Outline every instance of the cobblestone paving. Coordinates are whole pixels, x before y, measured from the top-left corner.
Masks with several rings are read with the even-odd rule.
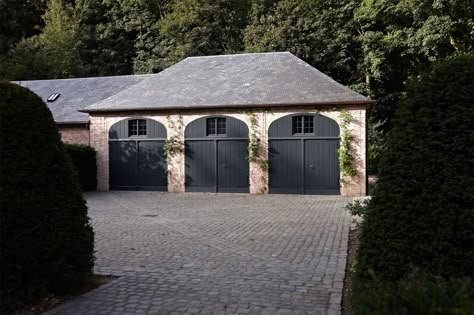
[[[341,301],[350,219],[343,208],[349,199],[338,196],[253,195],[235,194],[178,194],[147,192],[109,192],[87,194],[89,211],[96,234],[96,274],[119,276],[115,280],[48,312],[49,315],[58,314],[339,314]]]

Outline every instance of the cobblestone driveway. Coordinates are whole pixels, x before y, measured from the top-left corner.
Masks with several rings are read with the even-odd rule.
[[[147,192],[110,192],[88,194],[87,199],[96,236],[96,274],[120,276],[112,282],[52,310],[47,314],[339,314],[340,310],[350,218],[343,208],[348,199],[337,196],[310,196],[276,195],[261,196],[237,194],[178,194]]]

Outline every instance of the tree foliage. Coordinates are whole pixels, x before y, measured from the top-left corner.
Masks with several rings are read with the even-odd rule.
[[[164,15],[166,10],[166,6],[169,0],[141,0],[139,1],[132,1],[126,9],[127,18],[125,25],[128,29],[133,29],[135,36],[134,44],[135,54],[133,61],[133,73],[153,73],[162,69],[156,65],[159,64],[158,60],[160,56],[160,27],[159,22]]]
[[[1,145],[0,166],[0,287],[0,311],[14,309],[35,301],[50,293],[63,293],[80,285],[91,274],[94,260],[93,247],[93,233],[87,214],[87,207],[84,200],[71,162],[63,146],[59,132],[47,107],[39,97],[30,91],[17,85],[0,81],[0,141]]]
[[[46,6],[46,0],[25,0],[21,1],[15,0],[2,0],[0,3],[0,54],[5,54],[17,44],[21,40],[36,35],[40,32],[40,27],[44,26],[44,23],[41,17],[44,13]]]
[[[43,18],[45,23],[45,26],[41,34],[30,37],[19,42],[13,50],[6,57],[2,58],[0,63],[1,67],[0,73],[3,77],[14,80],[57,78],[63,78],[79,76],[83,73],[83,68],[79,56],[78,46],[79,32],[79,22],[71,6],[62,0],[50,0],[46,11]]]
[[[436,61],[472,51],[474,46],[474,0],[403,0],[399,1],[389,0],[189,0],[3,0],[0,4],[0,78],[14,79],[61,78],[76,76],[94,76],[157,72],[189,56],[209,55],[246,52],[290,51],[335,79],[377,100],[376,105],[369,109],[370,125],[374,127],[370,135],[374,157],[383,145],[383,140],[391,128],[391,122],[400,97],[404,93],[407,80]],[[47,3],[48,13],[44,14]]]
[[[404,0],[400,1],[386,0],[363,0],[353,17],[360,30],[359,43],[364,55],[360,65],[365,77],[367,94],[378,100],[375,108],[373,120],[387,123],[382,128],[387,130],[391,128],[391,120],[395,112],[397,101],[404,90],[407,79],[419,71],[427,68],[433,61],[442,60],[450,56],[472,51],[474,47],[474,4],[472,0],[441,0],[437,1],[425,0],[418,1]]]
[[[80,26],[82,31],[79,44],[80,46],[80,56],[86,66],[85,72],[89,76],[112,75],[131,74],[133,67],[133,59],[135,55],[135,50],[134,45],[137,31],[135,27],[140,27],[140,19],[130,18],[130,8],[144,1],[141,0],[116,1],[108,0],[77,0],[76,9],[80,17]],[[130,25],[130,20],[134,21],[135,25]],[[143,12],[144,17],[147,12]]]
[[[167,67],[188,56],[196,56],[226,54],[239,52],[243,50],[242,31],[246,27],[247,13],[249,5],[247,0],[179,0],[171,3],[168,12],[160,22],[161,40],[160,46],[161,50],[161,55],[159,68]]]
[[[362,226],[357,261],[356,276],[363,282],[371,279],[369,272],[373,271],[383,281],[396,281],[404,277],[414,268],[430,274],[451,277],[472,277],[474,272],[474,177],[472,173],[474,166],[474,132],[472,125],[474,118],[474,55],[457,57],[439,64],[411,82],[402,101],[380,165],[379,179]]]

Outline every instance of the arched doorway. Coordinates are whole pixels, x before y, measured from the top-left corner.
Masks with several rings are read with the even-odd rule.
[[[322,115],[306,114],[296,114],[282,117],[272,123],[269,129],[269,193],[312,194],[340,194],[339,179],[340,175],[338,161],[339,136],[340,132],[338,124],[333,120]]]
[[[163,146],[167,137],[166,128],[160,123],[151,119],[135,118],[129,118],[116,123],[109,129],[109,159],[110,189],[115,190],[150,190],[167,191],[166,160],[164,153]]]
[[[235,118],[224,116],[211,116],[198,119],[192,122],[186,127],[185,134],[185,172],[186,176],[185,183],[186,191],[195,192],[249,192],[249,163],[247,159],[248,129],[245,123]]]

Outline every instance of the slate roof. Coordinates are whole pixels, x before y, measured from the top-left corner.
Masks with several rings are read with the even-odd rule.
[[[87,123],[89,120],[89,114],[78,111],[106,99],[150,77],[152,75],[129,75],[127,76],[99,77],[89,78],[66,79],[50,80],[18,81],[16,83],[29,89],[40,96],[45,102],[52,113],[56,123]],[[60,97],[55,102],[46,102],[52,93],[61,93]]]
[[[250,107],[284,105],[321,104],[369,104],[371,100],[338,83],[305,62],[288,52],[270,53],[227,55],[200,57],[190,57],[135,85],[123,91],[86,108],[87,112],[143,110],[159,110],[193,108]]]

